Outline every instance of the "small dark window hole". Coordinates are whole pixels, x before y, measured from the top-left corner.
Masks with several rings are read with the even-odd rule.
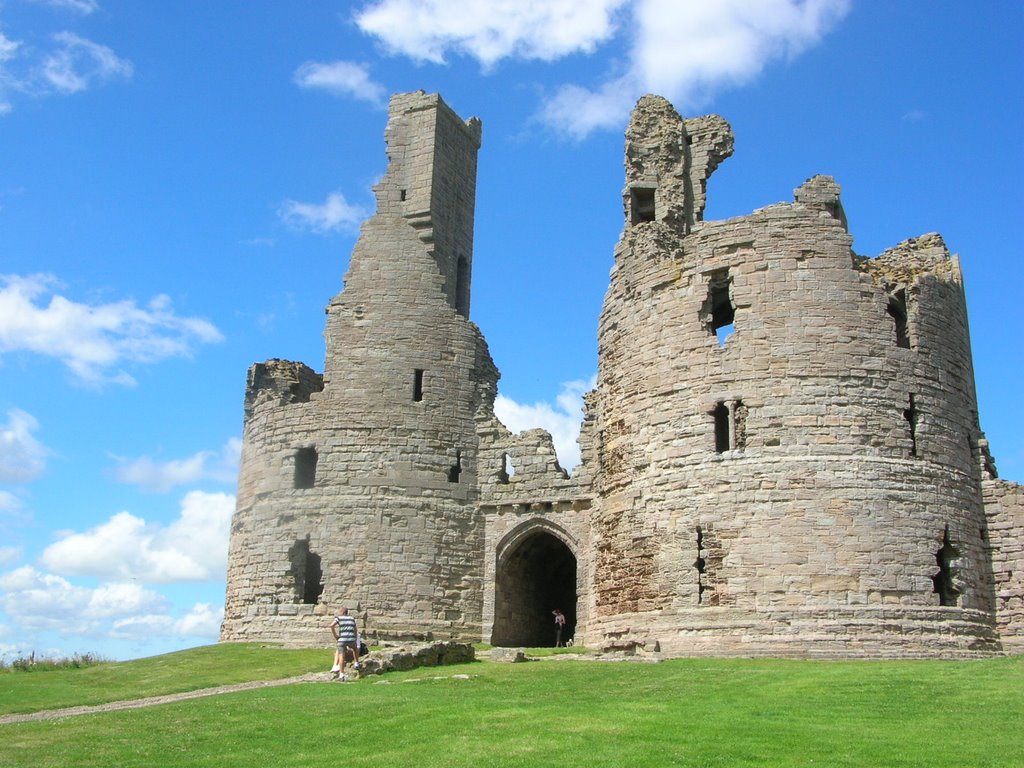
[[[424,369],[415,369],[414,373],[413,392],[413,402],[421,402],[423,399],[423,391]]]

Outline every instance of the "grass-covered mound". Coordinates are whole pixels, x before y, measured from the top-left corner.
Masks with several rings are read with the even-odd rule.
[[[847,766],[1010,767],[1024,764],[1024,656],[969,662],[851,662],[687,659],[654,664],[615,663],[562,659],[512,665],[480,662],[453,667],[422,669],[349,683],[312,683],[242,692],[150,708],[0,727],[0,766],[185,766],[282,768],[319,765],[481,768],[488,766],[583,766],[594,768],[665,766]],[[209,685],[256,677],[246,673],[280,653],[281,663],[270,676],[280,677],[323,666],[322,652],[291,652],[240,646],[222,646],[110,666],[111,681],[123,670],[135,679],[129,695],[148,695],[202,666]],[[52,673],[69,681],[90,669]],[[24,674],[17,684],[32,686],[40,676]],[[51,696],[37,695],[47,708],[55,705]]]
[[[80,667],[53,665],[32,669],[6,668],[0,672],[0,714],[21,713],[169,694],[235,683],[288,677],[329,668],[331,650],[287,650],[272,646],[245,643],[212,645],[128,662],[102,662]]]

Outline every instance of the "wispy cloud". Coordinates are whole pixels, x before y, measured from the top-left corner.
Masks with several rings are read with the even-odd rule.
[[[213,640],[218,637],[221,623],[224,615],[223,607],[204,603],[196,603],[187,614],[177,619],[167,614],[147,614],[134,616],[115,621],[111,633],[112,637],[126,639],[145,639],[158,634],[162,636],[198,637]]]
[[[11,483],[27,483],[38,477],[44,471],[46,458],[51,452],[33,436],[39,427],[38,421],[30,414],[19,409],[8,410],[6,424],[0,424],[0,482]],[[20,504],[14,495],[3,492],[0,496],[0,509],[17,509]]]
[[[0,31],[0,117],[13,109],[12,96],[21,94],[38,97],[79,93],[99,84],[118,79],[130,79],[134,71],[133,63],[118,56],[111,48],[68,31],[61,31],[50,36],[51,44],[43,47],[27,46]],[[54,0],[46,4],[72,9],[81,14],[89,14],[98,7],[95,3],[84,0]]]
[[[45,58],[40,71],[42,79],[59,93],[69,94],[86,90],[95,82],[103,82],[117,77],[130,78],[133,73],[133,66],[131,62],[116,55],[110,48],[65,31],[56,34],[52,37],[58,45],[57,49]]]
[[[61,285],[53,275],[37,274],[28,276],[0,275],[0,354],[19,351],[25,351],[58,358],[83,382],[93,384],[108,382],[130,385],[135,383],[134,378],[117,367],[125,363],[152,363],[171,357],[191,356],[195,345],[222,341],[223,337],[214,325],[201,318],[178,316],[173,309],[171,299],[165,295],[157,295],[143,308],[131,300],[92,305],[74,302],[54,292]]]
[[[0,30],[0,116],[10,112],[12,108],[7,96],[9,91],[18,89],[18,83],[16,79],[8,70],[7,64],[15,58],[21,45],[20,41],[16,41],[9,38]]]
[[[127,512],[119,512],[102,524],[82,533],[70,533],[44,550],[40,562],[55,573],[65,576],[84,576],[114,580],[137,580],[146,584],[210,580],[224,577],[226,569],[229,524],[234,508],[234,495],[191,491],[183,498],[179,517],[168,526],[150,523]]]
[[[322,62],[309,61],[301,65],[294,74],[294,81],[302,88],[321,89],[338,96],[345,96],[368,102],[380,107],[385,103],[386,91],[385,87],[371,78],[366,65],[346,61]]]
[[[148,456],[132,459],[114,457],[121,464],[112,471],[118,482],[137,485],[150,492],[165,492],[177,486],[196,483],[204,480],[231,483],[237,479],[241,444],[240,438],[231,438],[220,452],[212,451],[201,451],[186,458],[158,461]]]
[[[621,37],[629,50],[617,70],[595,85],[565,84],[547,98],[537,117],[564,135],[581,138],[596,129],[621,128],[634,101],[645,92],[658,92],[684,109],[701,107],[718,89],[750,83],[771,61],[793,57],[815,44],[847,14],[851,0],[609,0],[526,2],[511,0],[478,0],[458,5],[437,0],[377,0],[354,16],[361,30],[380,39],[389,51],[420,61],[442,63],[448,53],[472,56],[487,70],[508,57],[550,61],[574,54],[586,54]]]
[[[73,11],[84,15],[88,15],[98,10],[99,4],[94,0],[31,0],[38,4],[50,6],[54,8]]]
[[[568,471],[580,463],[580,453],[578,439],[583,417],[583,396],[595,386],[596,376],[587,381],[579,380],[563,383],[561,392],[556,396],[554,404],[543,402],[531,404],[522,404],[500,394],[495,399],[495,414],[507,428],[516,433],[535,428],[542,428],[551,434],[560,465]]]
[[[0,567],[5,567],[12,564],[21,558],[22,552],[19,547],[5,546],[0,547]]]
[[[349,203],[340,191],[328,195],[323,203],[305,203],[289,199],[283,202],[278,211],[280,218],[290,227],[300,230],[307,230],[322,234],[333,232],[352,231],[356,230],[360,222],[367,217],[368,213],[364,208]]]

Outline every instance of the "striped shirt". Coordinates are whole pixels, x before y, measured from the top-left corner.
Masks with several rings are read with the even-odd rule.
[[[357,637],[357,628],[356,621],[352,616],[346,615],[339,615],[334,618],[333,626],[337,627],[339,643],[355,644]]]

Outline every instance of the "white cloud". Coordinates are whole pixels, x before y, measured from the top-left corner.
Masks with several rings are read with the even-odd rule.
[[[16,496],[11,492],[0,490],[0,513],[5,513],[16,512],[22,508],[22,500]]]
[[[70,533],[44,550],[39,562],[58,574],[84,576],[123,581],[134,579],[144,583],[164,583],[186,581],[200,581],[223,578],[226,566],[230,519],[234,508],[234,495],[193,491],[183,498],[180,516],[168,527],[150,523],[127,512],[117,513],[106,522],[83,533]]]
[[[18,547],[6,546],[2,546],[0,549],[0,567],[4,567],[9,566],[21,558],[22,554],[22,550]]]
[[[205,603],[196,603],[190,612],[176,621],[172,629],[173,634],[187,636],[215,639],[219,636],[220,626],[223,620],[224,612],[223,606],[215,606]]]
[[[289,226],[296,229],[305,229],[322,234],[334,231],[353,231],[368,214],[362,207],[349,204],[340,192],[330,193],[323,204],[305,203],[287,199],[278,210],[279,216]]]
[[[112,637],[124,639],[146,639],[155,636],[168,636],[202,638],[215,641],[219,635],[220,627],[223,617],[223,608],[204,603],[197,603],[187,614],[177,619],[167,614],[142,614],[120,619],[114,622],[110,633]]]
[[[13,409],[7,413],[8,419],[6,425],[0,425],[0,482],[13,483],[24,483],[32,481],[42,473],[45,467],[45,460],[50,452],[31,434],[39,428],[38,421],[30,414],[18,409]],[[0,509],[16,509],[19,505],[17,499],[8,492],[0,497]]]
[[[637,0],[633,4],[634,17],[629,63],[621,74],[592,89],[564,85],[542,110],[542,120],[578,139],[597,128],[620,128],[633,101],[645,92],[659,93],[684,109],[700,108],[716,90],[745,84],[755,79],[772,60],[794,57],[815,44],[848,12],[849,0],[720,0],[714,4],[699,0]]]
[[[8,38],[0,30],[0,63],[8,61],[14,58],[18,49],[21,45],[20,41],[15,41]]]
[[[392,51],[420,61],[442,63],[447,52],[473,56],[485,69],[508,57],[552,61],[572,54],[589,53],[621,36],[629,49],[619,68],[594,87],[566,83],[544,102],[539,119],[566,135],[581,138],[594,129],[621,128],[636,98],[648,92],[659,93],[685,110],[701,107],[716,90],[751,82],[773,60],[795,56],[816,43],[848,12],[850,0],[555,0],[471,0],[459,4],[438,0],[377,0],[355,15],[356,22],[364,32],[376,36]],[[616,24],[618,14],[631,14],[627,23]]]
[[[0,576],[0,607],[22,630],[37,631],[50,629],[59,630],[74,617],[82,615],[84,607],[89,604],[91,593],[89,589],[77,586],[60,577],[40,572],[30,566],[23,566]]]
[[[578,439],[583,417],[583,396],[596,385],[596,376],[588,381],[579,380],[563,383],[561,392],[556,398],[555,404],[540,402],[530,405],[520,404],[500,394],[495,399],[495,414],[504,425],[516,433],[535,428],[542,428],[551,434],[560,465],[569,471],[581,462]]]
[[[390,51],[408,56],[416,60],[443,64],[446,51],[472,56],[488,67],[507,57],[551,61],[577,52],[592,52],[597,45],[613,36],[615,12],[628,0],[465,0],[455,3],[445,0],[378,0],[356,14],[356,22],[363,31],[380,39]]]
[[[157,635],[164,639],[168,636],[216,639],[223,614],[222,607],[197,602],[186,614],[176,617],[171,614],[171,606],[166,597],[134,582],[124,581],[106,582],[94,588],[83,587],[59,576],[39,571],[28,565],[0,575],[0,607],[12,625],[0,625],[0,636],[20,638],[15,644],[0,644],[0,656],[25,653],[32,645],[25,637],[51,630],[78,641],[82,638],[103,636],[145,640]]]
[[[34,0],[34,2],[51,6],[55,8],[71,10],[85,15],[89,15],[97,10],[99,6],[96,0]]]
[[[160,462],[146,456],[131,460],[116,457],[122,464],[112,472],[119,482],[138,485],[150,492],[165,492],[176,486],[195,483],[205,479],[228,483],[237,480],[241,445],[240,438],[230,438],[220,453],[212,451],[201,451],[187,458]]]
[[[67,31],[54,34],[53,39],[60,47],[45,58],[40,69],[40,77],[57,92],[67,94],[79,92],[88,89],[93,82],[110,80],[116,77],[129,78],[133,75],[133,66],[131,62],[116,55],[109,47],[98,44]]]
[[[8,90],[18,90],[18,82],[7,70],[6,64],[14,59],[21,45],[20,41],[10,40],[0,30],[0,116],[10,112],[12,107],[6,96]]]
[[[343,61],[325,63],[309,61],[299,67],[294,76],[294,81],[303,88],[318,88],[340,96],[348,96],[380,106],[384,104],[386,93],[385,86],[371,79],[367,65]]]
[[[113,382],[128,385],[134,384],[134,379],[122,370],[110,370],[124,362],[149,363],[176,356],[190,356],[195,344],[223,341],[221,333],[209,322],[200,318],[178,316],[174,313],[171,300],[165,295],[157,295],[143,308],[131,300],[92,305],[74,302],[54,292],[59,284],[53,275],[36,274],[31,276],[0,275],[0,352],[26,351],[58,358],[83,382],[94,384]]]

